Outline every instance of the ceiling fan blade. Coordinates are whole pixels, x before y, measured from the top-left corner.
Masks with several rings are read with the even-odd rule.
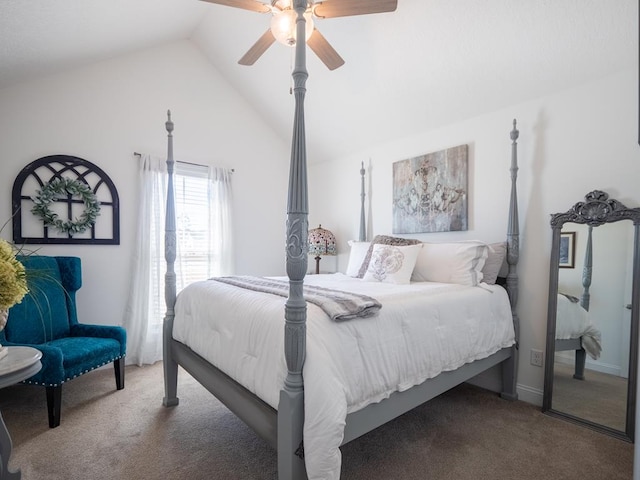
[[[269,28],[258,40],[245,54],[238,62],[239,64],[247,66],[253,65],[264,52],[275,42],[275,38]]]
[[[312,8],[314,15],[321,18],[331,18],[355,15],[369,14],[389,12],[395,11],[397,7],[397,0],[328,0],[328,1],[315,3]]]
[[[270,12],[271,10],[269,6],[256,0],[202,0],[211,3],[223,5],[238,8],[257,12],[264,13]]]
[[[343,65],[345,62],[319,31],[314,28],[311,37],[307,40],[307,44],[311,49],[330,70],[333,70]]]

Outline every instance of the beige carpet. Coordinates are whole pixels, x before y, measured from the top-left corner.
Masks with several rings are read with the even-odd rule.
[[[573,378],[574,368],[568,365],[560,364],[557,361],[554,365],[554,383],[552,403],[552,408],[558,411],[571,414],[584,419],[621,431],[625,431],[626,419],[627,390],[628,384],[627,379],[617,376],[591,370],[585,368],[585,380],[578,380]]]
[[[150,367],[127,367],[126,390],[116,392],[112,369],[102,369],[74,380],[64,386],[61,427],[48,429],[44,388],[17,385],[0,390],[0,409],[15,443],[10,466],[21,469],[23,480],[121,480],[276,479],[276,453],[182,370],[179,387],[180,406],[169,409],[162,407],[163,386],[161,363]],[[507,402],[492,393],[467,385],[463,385],[343,447],[343,480],[398,479],[406,480],[527,479],[630,479],[632,475],[633,448],[631,444],[542,414],[538,408],[523,402]]]

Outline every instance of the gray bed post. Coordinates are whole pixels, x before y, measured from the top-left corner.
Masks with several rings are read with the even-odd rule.
[[[302,371],[306,351],[306,323],[307,311],[303,291],[304,278],[307,269],[308,235],[308,201],[304,109],[305,85],[308,74],[306,68],[306,48],[305,37],[305,20],[303,15],[307,7],[307,0],[294,0],[293,7],[297,14],[297,41],[295,47],[295,64],[293,72],[295,107],[289,181],[286,234],[286,269],[289,280],[289,296],[285,305],[284,347],[288,373],[281,391],[278,408],[278,428],[277,443],[279,480],[299,480],[307,478],[304,462],[303,437],[304,413],[304,391]]]
[[[519,132],[516,127],[516,121],[514,118],[513,127],[510,136],[512,143],[511,166],[511,190],[507,238],[507,255],[508,273],[506,281],[506,286],[510,301],[515,332],[516,343],[512,348],[512,354],[509,360],[503,363],[503,386],[502,397],[511,400],[517,400],[517,378],[519,343],[519,318],[517,313],[518,285],[517,265],[519,258],[519,223],[517,197],[517,174],[518,170],[517,153],[517,140],[519,136]]]
[[[167,269],[165,275],[165,302],[167,308],[163,324],[163,357],[165,392],[162,404],[167,407],[178,405],[177,390],[177,379],[178,363],[172,358],[171,343],[173,324],[175,313],[174,309],[176,297],[176,277],[174,269],[176,254],[176,236],[175,213],[173,179],[174,164],[173,153],[173,139],[172,134],[174,127],[171,117],[172,112],[168,111],[165,126],[168,133],[168,139],[167,166],[168,178],[165,225],[165,257]]]
[[[583,289],[580,300],[580,305],[587,311],[589,311],[590,305],[590,294],[589,290],[592,282],[592,238],[593,226],[589,225],[588,228],[588,232],[587,243],[585,251],[582,280]],[[580,349],[575,350],[575,361],[573,378],[580,380],[585,380],[586,353],[585,349],[581,347]]]
[[[366,242],[366,235],[365,212],[365,173],[364,162],[362,162],[360,171],[361,179],[361,203],[360,220],[359,241]]]
[[[589,311],[590,305],[590,292],[589,292],[592,281],[592,263],[593,259],[592,250],[592,236],[593,228],[590,224],[588,227],[588,235],[583,268],[582,281],[583,289],[581,297],[580,304],[586,311]]]

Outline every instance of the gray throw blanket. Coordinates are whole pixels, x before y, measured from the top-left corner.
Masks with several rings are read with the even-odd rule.
[[[578,303],[580,299],[572,295],[567,294],[562,292],[557,292],[561,295],[565,296],[569,301],[573,303]]]
[[[320,287],[308,285],[303,285],[303,293],[305,300],[318,306],[334,321],[342,321],[362,317],[369,317],[377,314],[382,306],[378,301],[368,296]],[[229,277],[217,277],[210,279],[247,289],[281,296],[286,298],[289,294],[289,281],[261,277],[241,276],[231,276]]]

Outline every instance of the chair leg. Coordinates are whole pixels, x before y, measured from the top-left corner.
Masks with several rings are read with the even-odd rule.
[[[114,367],[116,383],[117,390],[124,389],[125,379],[125,361],[124,357],[114,360]]]
[[[46,387],[46,394],[48,414],[49,423],[49,427],[52,428],[59,426],[61,418],[61,401],[62,385],[52,387]]]

